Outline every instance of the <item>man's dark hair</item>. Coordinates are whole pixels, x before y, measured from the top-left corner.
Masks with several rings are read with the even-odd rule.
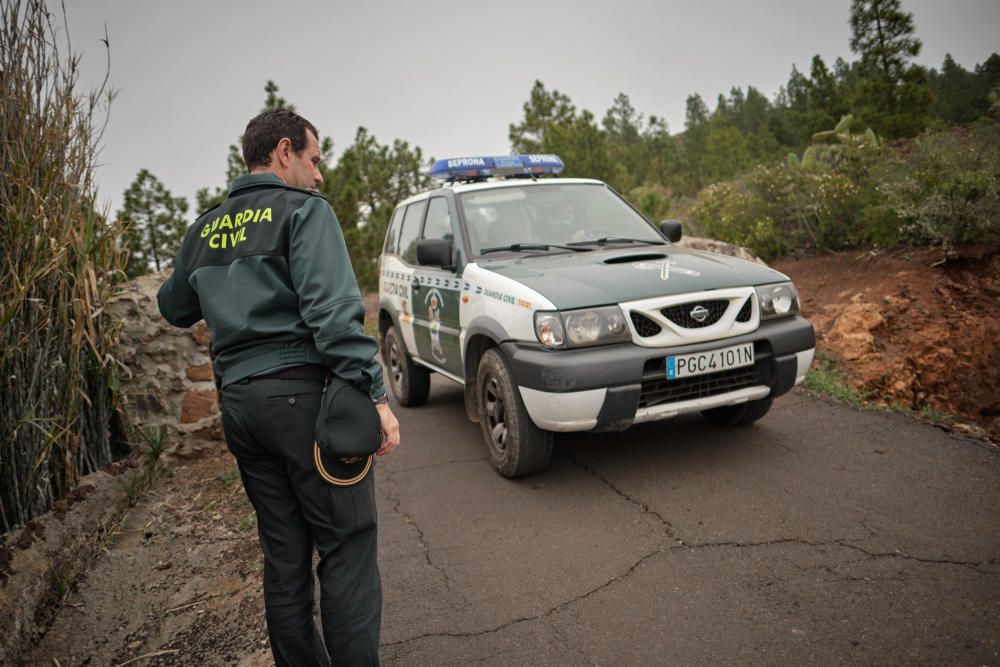
[[[243,149],[243,157],[249,170],[259,167],[265,167],[270,164],[272,152],[282,138],[288,138],[291,142],[292,148],[297,154],[306,148],[308,142],[307,129],[318,139],[318,132],[313,124],[294,112],[284,108],[265,110],[248,123],[242,139]]]

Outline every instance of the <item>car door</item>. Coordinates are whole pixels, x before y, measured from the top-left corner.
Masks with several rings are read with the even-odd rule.
[[[417,356],[417,347],[414,331],[413,307],[415,295],[414,286],[415,280],[416,248],[427,204],[427,199],[411,203],[394,214],[382,260],[380,275],[381,284],[380,291],[384,298],[388,300],[396,317],[403,342],[410,356]],[[402,216],[397,229],[397,215]]]
[[[417,266],[412,296],[414,331],[418,356],[427,363],[460,378],[463,374],[460,342],[459,306],[461,291],[461,281],[455,259],[458,255],[455,249],[458,239],[456,218],[446,197],[438,196],[429,199],[420,239],[443,239],[452,245],[453,266],[446,267],[428,266]]]

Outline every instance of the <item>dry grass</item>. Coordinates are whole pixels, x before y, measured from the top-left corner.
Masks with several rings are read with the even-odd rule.
[[[70,54],[68,31],[40,0],[11,0],[0,4],[0,174],[0,305],[0,334],[3,340],[0,361],[0,534],[26,522],[74,487],[79,477],[111,461],[120,424],[117,349],[118,328],[104,310],[124,266],[118,231],[95,207],[94,164],[108,104],[113,96],[106,86],[83,96],[76,92],[79,58]]]

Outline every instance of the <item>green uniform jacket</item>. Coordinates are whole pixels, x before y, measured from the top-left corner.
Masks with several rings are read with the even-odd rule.
[[[339,222],[327,201],[320,193],[288,186],[273,174],[250,174],[235,179],[225,202],[201,215],[185,234],[174,264],[174,271],[157,292],[160,312],[172,325],[188,328],[204,317],[211,331],[216,372],[225,386],[249,376],[307,363],[320,364],[375,398],[384,394],[381,366],[375,358],[377,343],[363,332],[364,308]]]

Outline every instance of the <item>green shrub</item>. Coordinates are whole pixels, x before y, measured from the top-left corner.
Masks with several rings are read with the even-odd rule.
[[[714,238],[748,247],[765,259],[796,252],[871,247],[890,248],[903,243],[952,245],[980,241],[1000,233],[1000,125],[990,120],[972,126],[925,134],[913,141],[885,147],[870,133],[856,134],[834,131],[817,135],[823,141],[809,148],[802,158],[790,155],[783,164],[758,166],[743,177],[704,188],[687,212],[686,219]]]
[[[745,178],[735,181],[716,184],[703,189],[688,212],[688,216],[696,226],[700,227],[708,237],[747,247],[763,258],[768,260],[786,252],[786,245],[769,213],[767,202],[748,186]]]
[[[716,184],[701,191],[694,206],[688,212],[688,217],[711,237],[748,247],[767,260],[783,254],[807,250],[848,248],[870,240],[871,235],[860,215],[863,190],[845,175],[829,169],[808,170],[794,166],[759,166],[744,177],[732,182]]]
[[[765,202],[768,216],[773,220],[787,247],[794,250],[809,249],[838,249],[855,245],[864,240],[865,233],[858,225],[858,198],[861,190],[848,176],[832,169],[798,169],[781,165],[772,167],[760,167],[751,172],[748,179],[750,188]]]
[[[669,189],[658,184],[637,186],[628,192],[628,200],[649,219],[655,223],[668,219],[672,202],[672,194]]]
[[[884,205],[898,221],[900,233],[909,241],[916,244],[939,244],[949,247],[962,243],[977,242],[1000,232],[1000,125],[994,122],[983,122],[957,131],[947,131],[923,135],[897,153],[878,170],[878,190],[884,197]]]

